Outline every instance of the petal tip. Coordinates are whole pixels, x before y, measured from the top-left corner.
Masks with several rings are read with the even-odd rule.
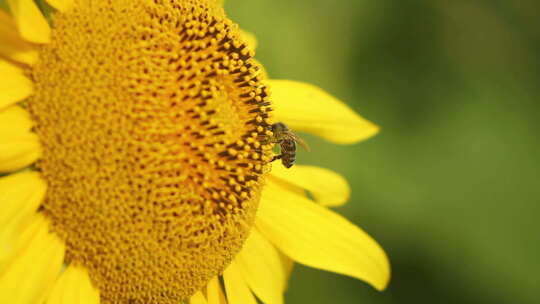
[[[370,126],[366,128],[365,129],[365,134],[362,139],[358,140],[360,141],[368,139],[375,136],[376,135],[380,132],[381,128],[377,125],[370,122]]]
[[[373,137],[379,133],[381,128],[377,125],[359,116],[358,117],[359,121],[357,126],[356,128],[357,136],[355,137],[351,137],[350,140],[345,140],[340,143],[345,144],[355,144],[369,139]]]
[[[391,269],[389,259],[387,255],[383,249],[381,247],[381,257],[380,264],[381,268],[380,277],[376,279],[369,283],[376,289],[376,290],[381,292],[385,290],[388,286],[390,282],[391,278]]]

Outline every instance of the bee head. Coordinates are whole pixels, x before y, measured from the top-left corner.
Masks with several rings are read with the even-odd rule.
[[[275,134],[281,134],[290,130],[288,128],[284,123],[278,122],[276,123],[274,123],[271,127],[271,131]]]

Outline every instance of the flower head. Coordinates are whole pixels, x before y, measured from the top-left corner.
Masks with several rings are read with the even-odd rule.
[[[93,303],[177,303],[194,295],[192,301],[218,301],[220,289],[216,276],[223,275],[229,303],[245,303],[251,288],[265,303],[281,303],[291,258],[305,264],[361,278],[381,289],[387,283],[388,267],[383,251],[365,233],[330,211],[309,201],[302,192],[309,189],[314,197],[332,205],[343,201],[313,185],[325,178],[340,197],[349,190],[339,175],[316,168],[299,166],[289,173],[275,166],[269,178],[273,156],[271,138],[272,110],[295,129],[313,132],[339,142],[350,142],[374,134],[376,128],[318,89],[289,81],[266,81],[262,67],[253,59],[254,51],[236,25],[229,20],[215,0],[48,1],[56,10],[51,28],[33,0],[9,0],[10,14],[0,12],[0,171],[9,174],[0,178],[0,241],[0,303],[58,302],[68,294],[87,297]],[[345,125],[320,119],[319,112],[326,106],[340,110],[338,114],[357,132],[330,132]],[[290,97],[301,99],[314,93],[320,99],[317,110],[290,104]],[[320,224],[339,239],[316,240],[319,236],[311,229]],[[350,250],[367,249],[360,256],[372,256],[373,261],[353,257]],[[312,234],[302,236],[295,225],[301,220]],[[263,278],[258,271],[274,271],[275,278]],[[276,103],[271,100],[268,85],[276,87]],[[340,252],[339,247],[350,240],[352,245]],[[267,264],[262,268],[254,259],[260,258]],[[334,248],[315,252],[317,246]],[[344,258],[338,264],[330,261],[335,258]],[[33,276],[25,276],[31,268]]]

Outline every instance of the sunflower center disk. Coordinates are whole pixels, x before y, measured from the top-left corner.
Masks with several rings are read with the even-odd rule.
[[[202,287],[211,277],[221,273],[241,247],[253,222],[261,188],[271,155],[271,147],[261,139],[269,134],[267,89],[260,83],[259,68],[251,58],[252,54],[240,40],[237,28],[212,1],[190,1],[170,0],[156,1],[81,1],[72,11],[55,16],[53,42],[42,49],[40,62],[31,71],[37,92],[29,104],[43,148],[43,156],[38,165],[49,186],[42,211],[52,220],[54,229],[67,243],[67,262],[83,265],[87,268],[105,303],[178,303]]]

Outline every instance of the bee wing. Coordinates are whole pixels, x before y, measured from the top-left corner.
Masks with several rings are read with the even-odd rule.
[[[287,136],[291,139],[298,143],[301,146],[307,151],[309,152],[311,150],[308,144],[301,138],[295,134],[291,132],[287,132]]]

